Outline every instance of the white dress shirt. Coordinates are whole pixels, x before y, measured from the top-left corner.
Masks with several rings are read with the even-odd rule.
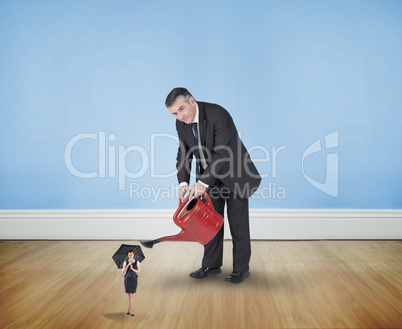
[[[134,265],[136,261],[138,265],[139,263],[140,265],[140,261],[134,259],[132,264]],[[128,264],[126,260],[123,264],[123,268],[124,267]]]
[[[199,128],[199,112],[198,103],[196,103],[196,112],[193,123],[197,123],[198,134],[199,144],[200,158],[201,166],[202,166],[204,170],[207,166],[201,145],[201,138]],[[210,186],[204,183],[200,180],[197,181],[202,184],[205,188],[209,188],[207,187]],[[181,187],[189,184],[186,182],[182,182],[178,185]]]

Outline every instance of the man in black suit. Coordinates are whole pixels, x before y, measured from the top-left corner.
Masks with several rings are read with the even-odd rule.
[[[177,155],[177,176],[180,184],[179,203],[183,202],[186,192],[191,197],[200,197],[208,189],[215,211],[223,216],[226,201],[227,206],[228,219],[233,242],[233,273],[224,280],[231,283],[240,283],[250,275],[249,264],[251,253],[249,226],[249,217],[248,198],[253,194],[260,184],[261,178],[238,134],[237,130],[230,114],[222,106],[203,102],[197,102],[186,88],[175,88],[170,92],[165,101],[165,105],[176,118],[176,127],[180,144]],[[193,278],[201,279],[213,274],[221,273],[223,253],[223,227],[212,240],[204,246],[204,255],[201,268],[189,275]],[[189,189],[192,157],[196,156],[197,166],[196,183]]]

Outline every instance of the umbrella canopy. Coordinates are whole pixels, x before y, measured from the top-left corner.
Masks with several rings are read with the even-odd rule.
[[[128,260],[128,254],[127,254],[129,250],[133,250],[134,254],[134,259],[140,261],[138,262],[142,262],[145,258],[140,246],[136,245],[130,245],[122,244],[112,257],[116,264],[118,268],[123,268],[123,265],[124,261]]]

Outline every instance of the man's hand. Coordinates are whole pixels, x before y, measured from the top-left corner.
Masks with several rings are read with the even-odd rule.
[[[178,203],[179,207],[180,205],[183,201],[186,193],[190,193],[190,189],[189,189],[188,185],[182,185],[184,186],[180,187]]]
[[[199,197],[205,193],[206,187],[202,184],[198,182],[193,185],[189,194],[189,198],[190,200],[193,196],[195,197]]]

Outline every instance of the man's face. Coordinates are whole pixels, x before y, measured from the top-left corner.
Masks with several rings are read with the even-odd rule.
[[[194,98],[191,96],[188,101],[188,102],[182,97],[178,97],[175,102],[172,106],[168,108],[169,110],[178,120],[187,124],[189,124],[193,122],[196,114],[196,110],[197,106]]]

